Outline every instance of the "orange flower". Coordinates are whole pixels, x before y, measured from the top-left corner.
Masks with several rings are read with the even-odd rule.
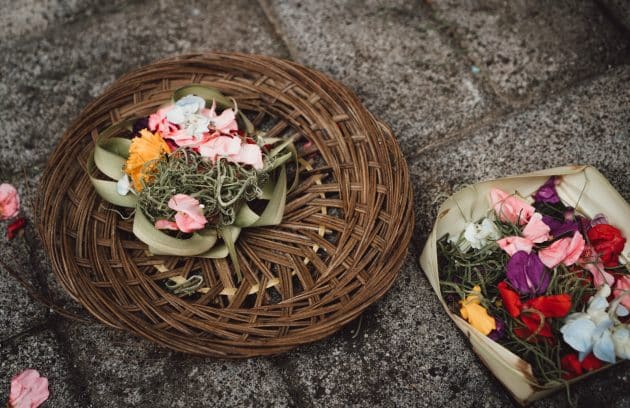
[[[125,166],[125,172],[132,178],[135,190],[139,192],[142,188],[142,179],[146,180],[147,173],[154,167],[150,164],[145,166],[147,163],[160,158],[165,153],[170,153],[171,151],[169,147],[159,133],[152,133],[146,129],[140,130],[140,137],[136,137],[132,139],[129,151],[129,156]]]

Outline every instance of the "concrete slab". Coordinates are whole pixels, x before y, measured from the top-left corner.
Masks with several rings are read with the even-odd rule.
[[[242,361],[226,361],[188,356],[157,347],[153,344],[125,333],[99,325],[69,324],[65,329],[68,335],[68,344],[85,379],[93,404],[99,408],[120,407],[152,407],[159,408],[207,406],[278,407],[291,405],[292,398],[280,372],[269,359],[253,359]]]
[[[560,89],[583,78],[604,71],[609,65],[627,59],[629,39],[612,24],[607,19],[593,0],[571,0],[549,1],[524,0],[507,2],[491,0],[443,0],[430,2],[435,12],[435,17],[454,31],[460,44],[477,64],[483,73],[494,82],[498,93],[518,100]]]
[[[32,368],[38,370],[42,376],[47,377],[49,381],[50,398],[43,406],[53,408],[90,408],[94,407],[82,392],[80,380],[74,376],[74,367],[68,361],[68,356],[65,351],[65,347],[52,329],[48,328],[40,332],[31,334],[26,334],[7,343],[0,343],[0,400],[3,404],[7,401],[10,388],[10,382],[12,377],[28,368]]]
[[[401,1],[388,2],[366,1],[315,2],[273,0],[265,2],[289,45],[294,59],[324,72],[341,81],[355,91],[368,109],[392,126],[405,152],[410,145],[419,145],[439,139],[446,133],[478,119],[494,107],[492,100],[485,91],[466,58],[449,46],[430,17],[430,10],[415,2]]]
[[[0,145],[5,146],[0,153],[0,168],[11,174],[21,171],[22,166],[43,165],[49,153],[72,119],[78,115],[81,108],[118,77],[130,69],[170,55],[207,50],[229,50],[286,56],[287,52],[281,40],[277,38],[261,9],[246,0],[225,2],[220,5],[199,1],[180,2],[175,0],[144,3],[129,3],[118,9],[68,24],[54,26],[37,36],[23,39],[18,36],[13,36],[0,44],[0,119],[4,129],[0,134]]]

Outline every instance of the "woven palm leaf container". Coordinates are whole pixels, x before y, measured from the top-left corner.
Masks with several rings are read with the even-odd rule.
[[[42,181],[38,203],[39,230],[58,282],[99,321],[178,351],[208,356],[232,358],[274,354],[329,336],[357,316],[390,288],[404,259],[413,228],[412,194],[406,164],[389,127],[376,120],[347,88],[320,73],[288,61],[268,57],[228,53],[185,55],[160,61],[124,75],[81,112],[80,117],[70,125],[51,157]],[[133,234],[132,223],[96,194],[89,178],[88,158],[102,130],[129,118],[148,115],[170,99],[174,90],[192,84],[211,86],[237,102],[240,110],[269,137],[294,139],[299,157],[287,171],[299,177],[297,186],[289,192],[280,225],[244,229],[235,246],[242,279],[237,279],[231,258],[216,259],[155,255]],[[175,295],[164,285],[171,278],[186,279],[195,274],[203,277],[203,285],[187,297]]]
[[[618,227],[625,236],[630,236],[630,206],[599,171],[591,166],[565,166],[478,183],[467,187],[457,192],[446,200],[439,209],[437,219],[420,258],[421,266],[448,315],[468,339],[474,351],[483,363],[503,385],[519,405],[526,406],[555,392],[565,389],[567,385],[576,383],[598,371],[593,371],[572,379],[565,384],[553,383],[545,384],[535,377],[531,365],[526,361],[502,345],[479,332],[458,314],[452,313],[441,291],[437,243],[438,239],[448,233],[454,235],[463,230],[469,221],[479,219],[487,214],[491,206],[487,198],[492,188],[499,188],[505,191],[517,192],[524,197],[530,196],[551,176],[558,176],[562,181],[557,188],[560,198],[583,214],[592,217],[599,213],[605,214],[610,222]],[[630,243],[626,243],[621,261],[626,264]],[[599,370],[607,369],[610,365]]]

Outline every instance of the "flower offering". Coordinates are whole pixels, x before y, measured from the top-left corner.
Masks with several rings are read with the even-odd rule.
[[[242,228],[279,224],[282,217],[287,192],[285,163],[296,154],[292,141],[265,137],[264,132],[255,130],[252,124],[238,108],[236,101],[227,98],[215,89],[197,85],[191,85],[175,91],[172,102],[145,117],[132,118],[112,126],[101,133],[89,165],[92,183],[103,199],[118,206],[133,208],[133,233],[149,246],[149,250],[154,254],[218,258],[230,255],[238,272],[238,266],[234,252],[234,244]],[[106,181],[95,176],[94,167],[111,179]]]
[[[468,332],[477,353],[520,402],[526,403],[541,396],[543,391],[563,386],[582,375],[629,358],[630,346],[630,271],[625,253],[627,235],[623,232],[630,208],[595,170],[587,167],[581,171],[585,178],[578,183],[580,171],[562,167],[559,175],[514,178],[482,183],[455,195],[443,206],[435,228],[420,263],[459,327]],[[530,193],[519,194],[519,180]],[[607,197],[604,191],[616,194]],[[617,223],[609,220],[609,214]],[[529,363],[525,367],[519,361]]]

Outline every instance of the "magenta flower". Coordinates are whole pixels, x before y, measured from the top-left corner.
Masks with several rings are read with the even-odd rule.
[[[536,203],[541,203],[556,204],[560,202],[560,199],[557,193],[556,188],[556,177],[552,176],[538,189],[534,195],[534,199]]]
[[[529,254],[524,251],[517,251],[510,259],[507,264],[507,278],[513,288],[522,295],[527,295],[531,296],[543,294],[546,290],[549,284],[550,276],[537,254],[533,252]]]

